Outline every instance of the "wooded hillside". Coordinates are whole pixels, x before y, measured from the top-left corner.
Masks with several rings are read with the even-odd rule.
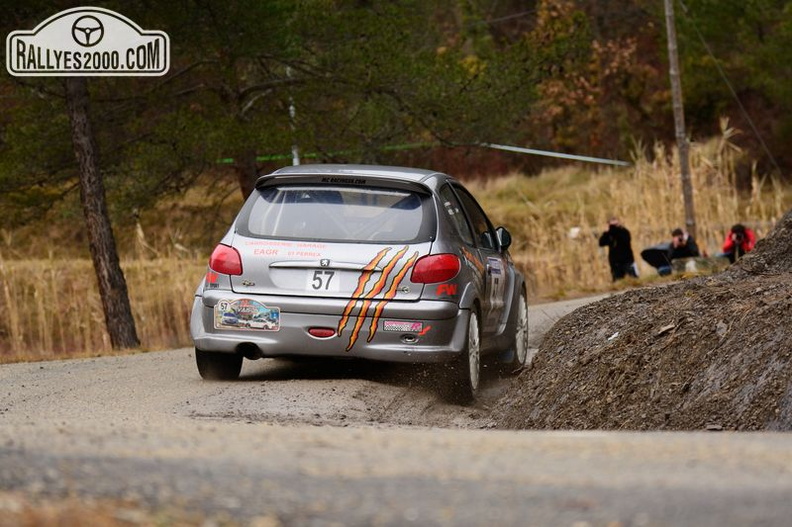
[[[189,189],[196,174],[211,171],[221,178],[236,178],[243,192],[248,191],[257,170],[291,163],[293,146],[303,161],[366,162],[421,165],[464,176],[492,176],[515,169],[533,173],[554,159],[486,150],[479,143],[496,143],[629,161],[635,150],[659,141],[671,143],[674,135],[668,79],[662,0],[437,1],[240,0],[221,3],[204,0],[189,0],[174,4],[134,1],[97,3],[122,13],[143,27],[168,32],[172,46],[170,72],[162,78],[105,77],[89,79],[90,106],[111,213],[116,221],[127,221],[162,197]],[[789,107],[792,13],[787,2],[768,0],[689,0],[675,3],[688,132],[694,141],[717,133],[721,116],[742,132],[734,142],[753,151],[761,172],[786,170],[792,160],[786,148],[792,128]],[[0,211],[7,227],[44,215],[57,202],[67,197],[64,215],[76,204],[76,165],[70,140],[63,78],[14,78],[5,73],[0,81]],[[3,0],[2,31],[29,29],[67,5],[59,2]]]

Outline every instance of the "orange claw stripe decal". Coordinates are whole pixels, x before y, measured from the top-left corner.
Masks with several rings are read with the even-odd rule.
[[[348,321],[349,317],[357,303],[357,299],[363,292],[368,281],[373,274],[376,267],[384,257],[391,249],[391,246],[380,251],[365,267],[358,280],[357,286],[352,295],[352,298],[346,306],[336,332],[337,335],[340,336]]]
[[[462,247],[462,252],[467,262],[474,266],[480,273],[484,273],[486,269],[484,265],[480,260],[480,259],[467,249]]]
[[[372,303],[372,299],[384,289],[390,274],[395,267],[398,261],[407,251],[409,247],[405,246],[395,254],[385,267],[381,277],[374,284],[369,292],[365,295],[360,312],[352,332],[346,351],[349,351],[354,345],[358,338],[369,309]]]
[[[418,259],[419,253],[416,251],[408,260],[395,277],[390,287],[381,301],[376,306],[372,319],[367,340],[368,343],[372,340],[377,330],[378,322],[387,303],[395,297],[399,285],[409,271]]]

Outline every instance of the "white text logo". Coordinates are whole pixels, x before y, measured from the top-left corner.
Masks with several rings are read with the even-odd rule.
[[[161,31],[145,31],[129,19],[111,10],[95,7],[79,7],[57,13],[40,24],[32,31],[11,31],[6,40],[6,63],[9,74],[17,76],[161,76],[168,72],[170,59],[168,35]]]

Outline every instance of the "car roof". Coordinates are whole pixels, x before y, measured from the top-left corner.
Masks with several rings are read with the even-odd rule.
[[[446,179],[454,179],[443,173],[425,169],[395,166],[352,164],[310,164],[306,165],[288,166],[279,169],[261,178],[272,176],[287,175],[291,176],[296,175],[345,176],[391,179],[400,179],[415,182],[425,182],[431,178]]]

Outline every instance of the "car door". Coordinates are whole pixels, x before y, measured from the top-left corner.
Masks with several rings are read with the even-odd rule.
[[[473,233],[475,247],[484,266],[484,274],[485,288],[482,302],[482,328],[485,333],[491,335],[497,332],[504,313],[507,287],[507,262],[500,250],[495,231],[483,210],[470,193],[460,185],[456,184],[453,187],[465,212]]]

